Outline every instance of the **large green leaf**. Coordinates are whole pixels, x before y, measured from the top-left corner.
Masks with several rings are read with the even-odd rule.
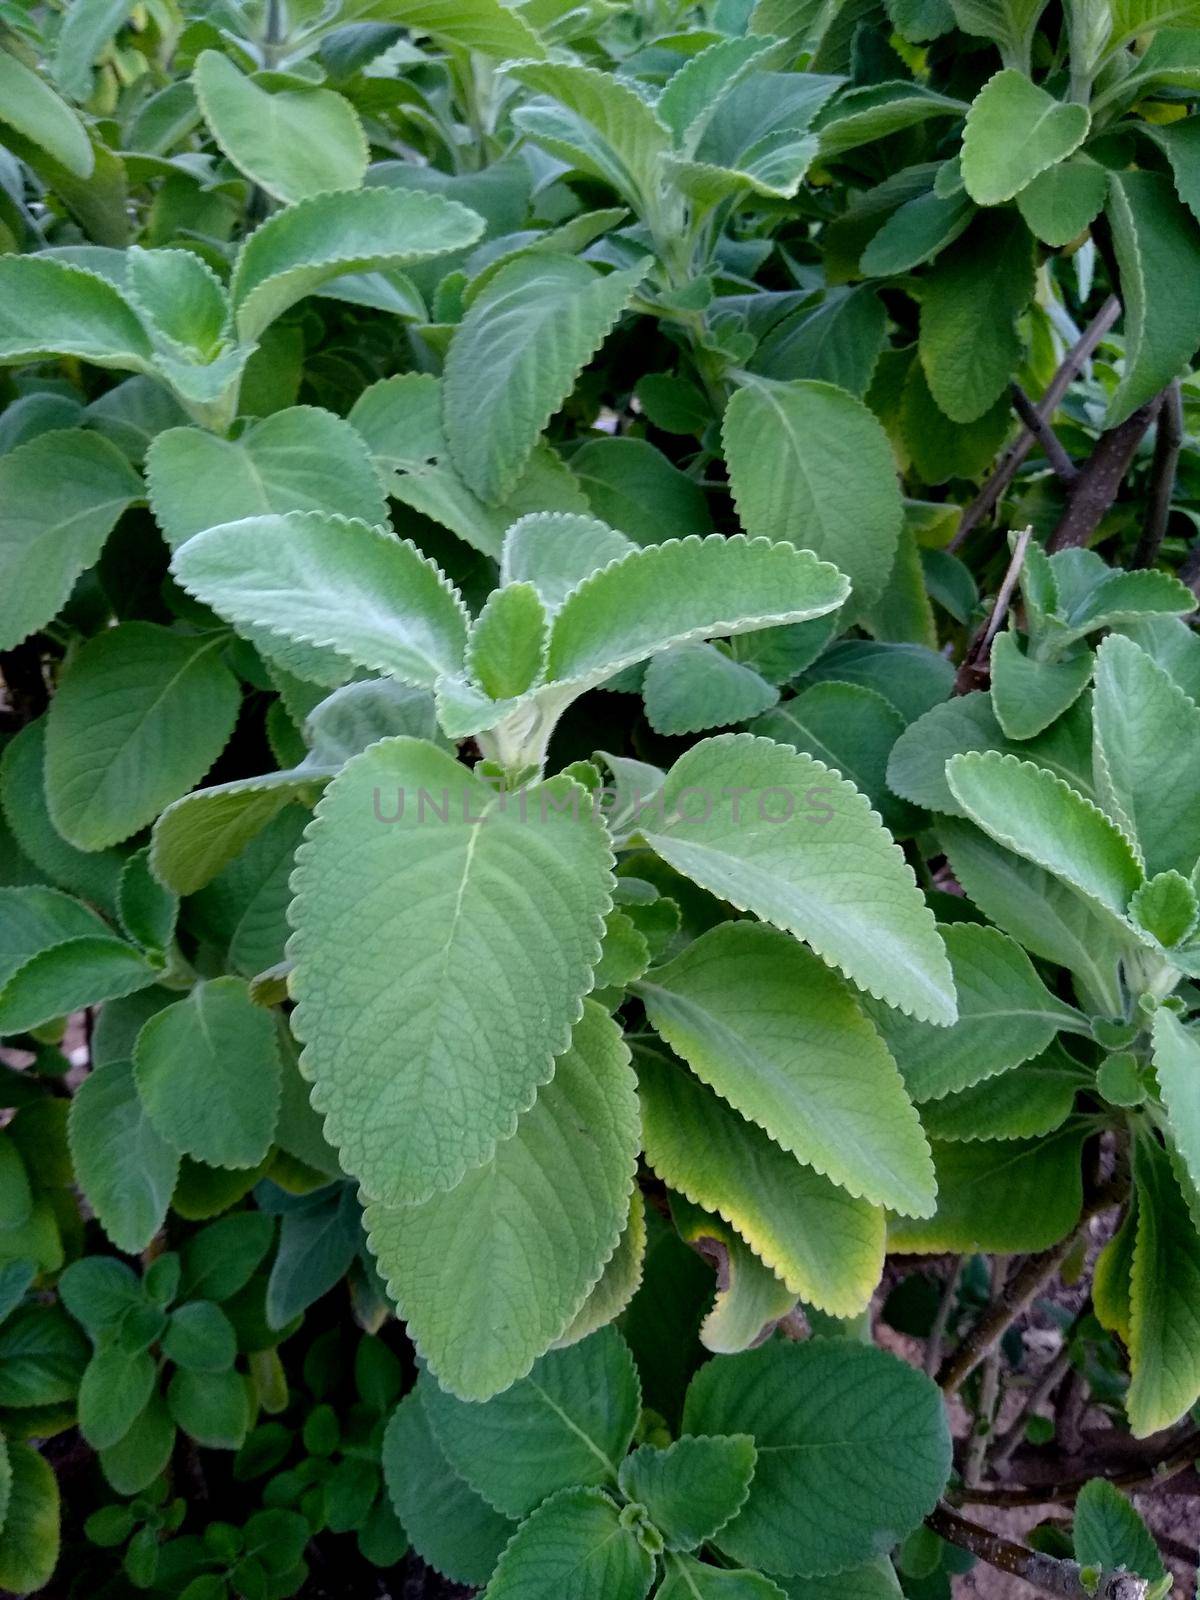
[[[413,1338],[443,1385],[466,1400],[487,1399],[523,1376],[574,1319],[616,1248],[627,1219],[638,1144],[637,1104],[627,1051],[616,1026],[594,1003],[586,1002],[569,1047],[556,1062],[553,1077],[488,1162],[474,1166],[454,1187],[413,1206],[369,1205],[366,1216],[371,1246]],[[462,1149],[479,1147],[478,1121],[455,1140],[447,1160],[462,1165]],[[384,1180],[403,1165],[403,1152],[391,1152]],[[569,1209],[560,1203],[564,1193],[573,1196]]]
[[[738,1434],[710,1437],[686,1435],[667,1448],[644,1444],[621,1464],[620,1487],[629,1500],[643,1504],[671,1550],[689,1550],[714,1537],[744,1504],[755,1469],[756,1451],[750,1435]]]
[[[1025,309],[1034,291],[1032,240],[1020,217],[1010,212],[997,210],[981,214],[962,237],[940,256],[922,287],[918,354],[934,400],[946,417],[959,424],[976,422],[1004,392],[1021,358],[1022,344],[1016,328],[1016,317]],[[989,315],[979,316],[980,304],[988,305]]]
[[[666,1561],[666,1574],[657,1592],[657,1600],[787,1600],[784,1591],[775,1583],[762,1574],[743,1569],[724,1569],[701,1563],[686,1554],[671,1554]]]
[[[386,13],[389,22],[396,22],[417,33],[426,33],[438,40],[502,60],[543,56],[545,52],[540,38],[519,11],[504,4],[502,0],[395,0]]]
[[[614,1485],[638,1420],[642,1393],[629,1349],[615,1329],[607,1328],[568,1349],[550,1352],[537,1361],[528,1375],[483,1404],[466,1402],[429,1383],[421,1385],[426,1414],[447,1460],[472,1488],[504,1515],[521,1519],[562,1485]]]
[[[342,95],[324,88],[298,86],[269,90],[242,73],[227,56],[216,50],[203,50],[197,58],[192,80],[199,106],[220,149],[236,167],[272,197],[286,203],[331,191],[358,189],[365,173],[369,154],[366,138],[354,109]]]
[[[874,1006],[875,1021],[899,1067],[910,1095],[919,1102],[938,1100],[944,1095],[967,1088],[1007,1071],[1045,1050],[1061,1028],[1091,1037],[1085,1018],[1075,1008],[1058,999],[1045,986],[1023,949],[999,930],[964,922],[940,926],[951,964],[959,1008],[958,1020],[949,1028],[937,1028]]]
[[[151,371],[151,342],[132,307],[107,278],[61,260],[11,254],[0,256],[0,365],[21,364],[58,355],[71,355],[99,365],[135,372]]]
[[[449,1465],[433,1433],[422,1402],[431,1380],[423,1379],[399,1404],[389,1423],[382,1444],[382,1466],[389,1497],[413,1545],[422,1558],[448,1578],[475,1586],[486,1583],[502,1550],[514,1532],[516,1525],[492,1509]]]
[[[238,253],[230,288],[239,334],[244,341],[254,341],[285,309],[337,278],[350,274],[400,267],[470,246],[483,232],[483,220],[466,207],[435,194],[374,188],[317,195],[274,213],[249,236]]]
[[[609,847],[602,823],[569,778],[554,779],[512,800],[424,741],[402,738],[382,742],[349,763],[327,791],[296,867],[293,946],[296,1032],[307,1044],[306,1069],[315,1081],[314,1104],[327,1115],[327,1134],[368,1194],[390,1205],[420,1202],[486,1161],[551,1074],[553,1057],[566,1048],[599,955],[600,922],[610,905]]]
[[[1078,1089],[1087,1086],[1088,1070],[1080,1067],[1056,1044],[1031,1061],[973,1087],[920,1104],[921,1120],[930,1139],[963,1141],[1032,1138],[1056,1131],[1070,1116]]]
[[[1018,209],[1030,230],[1041,242],[1058,247],[1069,244],[1080,236],[1103,208],[1108,195],[1108,174],[1105,168],[1081,156],[1048,168],[1024,188],[1017,197]]]
[[[41,1591],[50,1580],[58,1561],[60,1542],[60,1500],[57,1478],[49,1462],[29,1444],[15,1439],[6,1445],[11,1475],[7,1514],[0,1535],[0,1585],[15,1595]]]
[[[938,1185],[938,1211],[928,1220],[894,1219],[888,1229],[888,1247],[893,1251],[927,1253],[990,1251],[999,1253],[1034,1252],[1049,1249],[1077,1225],[1082,1203],[1080,1155],[1086,1130],[1077,1125],[1067,1125],[1045,1138],[988,1140],[971,1142],[932,1142]]]
[[[615,324],[645,272],[641,266],[602,275],[580,258],[540,254],[518,258],[500,269],[474,301],[456,331],[446,358],[444,397],[446,433],[454,463],[470,488],[487,501],[503,500],[515,486],[544,427],[570,393],[581,371]]]
[[[1042,171],[1069,157],[1087,136],[1091,121],[1086,105],[1059,102],[1032,81],[1024,72],[1007,68],[991,77],[973,101],[965,123],[961,160],[963,181],[969,195],[980,205],[993,206],[1013,198]]]
[[[862,795],[820,762],[772,741],[740,733],[703,740],[674,765],[649,817],[643,815],[639,828],[652,848],[678,870],[713,893],[808,942],[817,954],[875,997],[929,1022],[948,1023],[955,1017],[952,977],[940,938],[907,864]]]
[[[55,79],[66,94],[81,103],[89,98],[93,83],[93,67],[134,10],[133,0],[74,0],[66,9],[56,44],[53,68]]]
[[[739,389],[727,408],[723,424],[723,442],[739,517],[746,531],[810,548],[846,572],[858,600],[867,605],[881,594],[893,566],[903,515],[895,460],[884,428],[861,401],[830,384],[804,381],[783,385],[760,379]]]
[[[135,1084],[132,1066],[128,1061],[112,1061],[91,1072],[72,1097],[69,1121],[70,1148],[77,1181],[105,1231],[117,1248],[132,1255],[145,1249],[163,1223],[179,1171],[180,1155],[156,1130],[146,1114]]]
[[[746,722],[772,707],[778,699],[779,690],[751,667],[737,661],[710,643],[695,642],[674,647],[655,656],[649,663],[642,685],[647,720],[657,733],[677,735]]]
[[[1032,38],[1041,13],[1045,8],[1046,0],[951,0],[956,21],[961,29],[969,34],[990,39],[997,43],[1007,66],[1028,67]]]
[[[281,1070],[273,1017],[251,1001],[244,981],[227,975],[197,985],[187,997],[157,1012],[140,1031],[134,1051],[134,1070],[138,1090],[149,1119],[161,1136],[178,1151],[214,1167],[253,1168],[263,1159],[272,1141],[279,1108]]]
[[[1160,1008],[1155,1014],[1152,1027],[1154,1069],[1162,1099],[1169,1113],[1171,1132],[1192,1184],[1200,1190],[1200,1040],[1174,1013]]]
[[[221,634],[187,636],[150,623],[135,621],[101,632],[83,646],[70,662],[51,703],[46,734],[46,793],[52,821],[66,839],[81,849],[97,850],[121,841],[151,822],[161,810],[200,781],[222,751],[233,730],[240,702],[238,683],[216,654],[224,641]]]
[[[1200,856],[1200,819],[1191,798],[1200,784],[1200,708],[1145,651],[1128,638],[1111,634],[1098,651],[1093,709],[1098,783],[1110,813],[1119,819],[1139,846],[1147,877],[1172,868],[1189,875]]]
[[[1111,399],[1104,421],[1111,429],[1182,373],[1200,343],[1200,248],[1195,221],[1176,196],[1170,179],[1159,173],[1129,170],[1109,173],[1109,202],[1107,208],[1125,312],[1125,357],[1123,377]]]
[[[102,935],[77,936],[40,951],[11,974],[0,991],[0,1036],[23,1033],[77,1010],[148,987],[159,975],[159,967],[150,963],[139,949],[105,931]]]
[[[642,1600],[649,1592],[655,1573],[654,1559],[612,1499],[598,1489],[564,1489],[549,1499],[521,1526],[501,1556],[483,1600]]]
[[[5,592],[4,619],[0,626],[0,648],[8,649],[51,620],[67,599],[76,580],[98,557],[119,516],[144,492],[138,475],[116,447],[97,434],[73,429],[40,434],[0,458],[0,584]]]
[[[1134,1175],[1137,1194],[1137,1230],[1130,1287],[1131,1318],[1129,1344],[1132,1378],[1125,1406],[1134,1437],[1143,1439],[1173,1424],[1193,1406],[1200,1395],[1200,1328],[1195,1309],[1200,1300],[1200,1239],[1195,1220],[1195,1190],[1185,1195],[1186,1173],[1174,1170],[1169,1153],[1147,1132],[1137,1138],[1134,1148]]]
[[[3,106],[3,120],[80,179],[88,179],[93,172],[95,161],[91,143],[77,115],[40,76],[7,51],[0,51],[0,102]]]
[[[758,1464],[745,1508],[717,1536],[721,1549],[736,1560],[775,1572],[813,1577],[863,1563],[919,1525],[944,1488],[951,1468],[951,1439],[940,1394],[930,1380],[882,1350],[848,1341],[817,1340],[806,1344],[776,1344],[708,1363],[690,1385],[684,1415],[685,1431],[703,1433],[750,1432],[758,1448]]]
[[[233,442],[196,428],[170,429],[156,436],[146,455],[146,468],[151,507],[168,543],[174,548],[208,527],[265,514],[297,511],[337,513],[376,525],[387,525],[387,505],[370,457],[358,434],[345,421],[317,407],[304,406],[285,409],[248,426]]]
[[[769,927],[743,922],[719,925],[688,946],[671,964],[653,969],[635,985],[652,1025],[693,1070],[742,1114],[766,1130],[776,1143],[854,1194],[901,1211],[927,1212],[933,1209],[932,1167],[918,1119],[887,1050],[860,1010],[848,986],[793,939]]]
[[[694,1203],[725,1218],[792,1292],[833,1315],[852,1316],[862,1310],[877,1283],[883,1260],[883,1219],[880,1210],[848,1194],[811,1169],[805,1167],[680,1067],[651,1050],[640,1049],[637,1058],[646,1159],[663,1180]]]
[[[177,549],[171,567],[185,588],[236,625],[271,637],[336,651],[345,662],[388,673],[408,684],[429,685],[461,665],[467,632],[465,610],[455,588],[412,543],[361,522],[315,511],[253,517],[208,528]]]
[[[947,765],[947,783],[968,817],[998,842],[1066,882],[1101,912],[1122,920],[1130,898],[1144,878],[1127,837],[1098,807],[1047,769],[995,751],[956,754]]]

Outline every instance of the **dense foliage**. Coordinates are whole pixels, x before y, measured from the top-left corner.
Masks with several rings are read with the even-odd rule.
[[[1200,641],[1192,630],[1200,320],[1200,11],[1190,0],[247,0],[69,0],[65,7],[0,2],[0,1106],[0,1589],[201,1599],[387,1593],[426,1568],[499,1600],[943,1600],[975,1556],[1052,1593],[1143,1600],[1171,1592],[1161,1552],[1122,1491],[1190,1472],[1200,1439],[1200,940]],[[1020,1546],[970,1520],[973,1505],[1059,1505]],[[1017,1336],[1030,1310],[1059,1335],[1048,1364]],[[894,1354],[896,1333],[924,1340],[924,1372]]]

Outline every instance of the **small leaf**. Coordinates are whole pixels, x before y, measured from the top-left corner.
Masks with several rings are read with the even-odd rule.
[[[329,191],[358,189],[365,173],[369,154],[366,139],[354,109],[343,96],[325,88],[299,87],[269,91],[242,73],[226,56],[215,50],[204,50],[197,56],[193,77],[198,103],[220,149],[238,168],[275,199],[289,203]]]
[[[689,1388],[684,1416],[685,1431],[703,1433],[751,1432],[758,1450],[758,1462],[746,1506],[718,1535],[719,1548],[736,1560],[773,1571],[815,1577],[867,1561],[880,1547],[890,1547],[919,1525],[944,1488],[951,1468],[951,1440],[941,1397],[932,1381],[880,1349],[844,1341],[817,1340],[806,1344],[773,1343],[740,1355],[716,1360],[701,1370]]]
[[[519,696],[534,686],[544,672],[547,651],[548,619],[537,589],[530,583],[509,583],[493,591],[473,625],[467,643],[466,666],[473,679],[486,694],[495,699]]]
[[[1156,1582],[1167,1574],[1151,1532],[1130,1501],[1108,1479],[1096,1478],[1085,1484],[1076,1497],[1073,1536],[1075,1557],[1081,1564],[1098,1566],[1111,1572],[1122,1569]]]
[[[727,408],[723,424],[723,442],[739,519],[748,533],[804,545],[838,566],[850,578],[857,601],[867,605],[882,593],[894,561],[902,520],[902,508],[893,452],[882,426],[860,401],[831,385],[802,381],[785,385],[759,381],[738,390]]]
[[[48,1584],[57,1565],[60,1546],[60,1500],[57,1478],[50,1464],[30,1444],[14,1440],[6,1445],[11,1477],[7,1513],[0,1535],[0,1586],[15,1594],[25,1594],[42,1590]]]
[[[156,1361],[147,1351],[128,1351],[120,1341],[100,1347],[93,1356],[82,1376],[78,1400],[80,1431],[94,1450],[111,1448],[124,1437],[149,1400],[157,1375]]]
[[[737,661],[710,644],[700,642],[676,646],[651,658],[642,684],[647,720],[657,733],[676,735],[749,721],[775,704],[779,691],[752,668]]]
[[[1200,1293],[1200,1241],[1193,1217],[1194,1188],[1189,1196],[1184,1189],[1188,1174],[1175,1168],[1170,1155],[1149,1132],[1137,1138],[1134,1147],[1134,1177],[1137,1195],[1137,1228],[1131,1273],[1129,1350],[1132,1378],[1125,1406],[1134,1438],[1143,1439],[1173,1424],[1193,1406],[1200,1395],[1200,1345],[1193,1308]]]
[[[592,517],[559,513],[533,513],[516,520],[505,534],[501,559],[501,583],[530,583],[536,587],[549,616],[555,615],[568,595],[594,572],[633,551],[633,542]]]
[[[145,1250],[163,1223],[178,1174],[180,1156],[158,1133],[147,1117],[136,1088],[130,1062],[114,1060],[93,1071],[78,1088],[70,1104],[69,1131],[72,1159],[79,1185],[109,1238],[120,1250],[131,1254]]]
[[[1039,661],[1021,652],[1015,633],[1009,631],[1000,634],[993,642],[991,657],[991,699],[997,720],[1009,739],[1027,740],[1042,732],[1076,702],[1091,680],[1094,662],[1093,654],[1085,648],[1073,656],[1053,662]]]
[[[995,206],[1014,197],[1042,172],[1071,155],[1086,138],[1091,122],[1086,105],[1058,102],[1023,72],[1006,67],[988,80],[973,101],[965,121],[962,151],[962,176],[967,191],[980,206]]]
[[[174,1422],[198,1444],[206,1448],[236,1450],[244,1441],[250,1422],[250,1410],[245,1379],[233,1368],[222,1372],[200,1372],[179,1368],[174,1372],[167,1390],[167,1403]]]
[[[1083,157],[1065,161],[1042,172],[1020,192],[1017,198],[1018,209],[1031,232],[1044,243],[1057,248],[1069,244],[1084,232],[1103,208],[1108,194],[1108,175],[1105,168]]]
[[[453,461],[468,485],[486,501],[502,500],[514,488],[546,423],[568,396],[581,371],[614,326],[645,272],[641,266],[603,276],[581,259],[542,254],[520,258],[501,268],[471,305],[449,348],[445,374],[445,424]]]
[[[746,1434],[735,1434],[711,1437],[685,1436],[665,1449],[643,1444],[621,1463],[620,1488],[628,1499],[642,1504],[664,1537],[668,1550],[690,1550],[715,1537],[746,1501],[756,1462],[755,1442]]]
[[[655,1570],[653,1556],[644,1548],[613,1501],[597,1489],[564,1489],[547,1500],[522,1524],[502,1554],[482,1600],[643,1600],[650,1590]]]
[[[279,1104],[280,1064],[272,1017],[251,1002],[244,982],[232,976],[199,983],[189,996],[156,1013],[140,1031],[134,1053],[134,1069],[138,1090],[154,1128],[177,1150],[215,1167],[252,1168],[264,1157],[272,1141]]]
[[[0,102],[4,107],[4,121],[80,179],[89,179],[95,166],[92,146],[85,129],[74,111],[38,75],[6,50],[0,53]]]
[[[1133,923],[1168,948],[1179,944],[1194,931],[1200,912],[1195,889],[1190,881],[1173,869],[1156,874],[1138,889],[1130,900],[1129,913]]]
[[[208,1372],[221,1372],[231,1367],[237,1350],[235,1330],[228,1318],[212,1301],[193,1300],[173,1311],[162,1341],[162,1352],[172,1363],[190,1370]]]

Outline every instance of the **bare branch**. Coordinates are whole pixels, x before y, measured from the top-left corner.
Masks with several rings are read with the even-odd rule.
[[[1131,563],[1134,568],[1151,567],[1157,559],[1167,530],[1178,462],[1184,438],[1183,406],[1180,383],[1176,380],[1166,388],[1162,409],[1159,414],[1151,476],[1151,484],[1146,524]]]
[[[1056,476],[1065,483],[1072,483],[1078,475],[1078,470],[1055,434],[1050,424],[1018,383],[1010,385],[1013,407],[1021,421],[1041,446]]]
[[[1149,1581],[1124,1572],[1102,1573],[1097,1584],[1084,1586],[1080,1564],[1036,1551],[994,1533],[990,1530],[967,1520],[942,1504],[926,1519],[928,1526],[942,1538],[969,1552],[999,1570],[1022,1579],[1047,1594],[1070,1600],[1145,1600],[1149,1590]]]
[[[1047,544],[1049,552],[1088,545],[1104,516],[1114,503],[1140,443],[1161,409],[1163,398],[1161,392],[1115,427],[1102,434],[1071,488],[1066,508]]]
[[[987,623],[969,647],[956,675],[955,694],[964,694],[980,686],[988,676],[992,644],[1004,621],[1017,585],[1028,545],[1032,535],[1032,526],[1027,526],[1019,535]]]

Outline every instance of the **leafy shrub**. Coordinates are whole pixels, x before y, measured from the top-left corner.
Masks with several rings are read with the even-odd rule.
[[[1200,1363],[1200,646],[1193,631],[1194,352],[1200,343],[1197,14],[1165,3],[865,0],[668,7],[554,0],[150,6],[78,0],[0,11],[0,671],[0,1039],[0,1587],[211,1598],[366,1593],[401,1562],[504,1600],[940,1600],[977,1556],[1056,1595],[1165,1596],[1173,1581],[1141,1516],[1123,1493],[1191,1470]],[[1021,1545],[959,1514],[978,1504],[1061,1504]],[[1059,1350],[1042,1370],[1018,1336],[1028,1312],[1057,1326]],[[923,1372],[872,1339],[880,1325],[924,1341]],[[960,1394],[970,1423],[954,1442],[946,1399]]]

